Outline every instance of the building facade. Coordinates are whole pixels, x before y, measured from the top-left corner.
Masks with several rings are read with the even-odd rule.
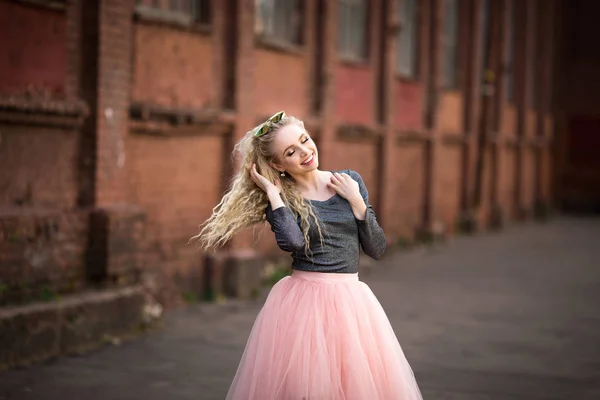
[[[370,199],[391,245],[470,229],[485,229],[544,214],[554,200],[553,146],[557,122],[555,84],[562,2],[555,0],[212,0],[66,0],[0,0],[0,48],[8,56],[0,58],[0,274],[4,305],[53,294],[77,292],[91,285],[128,285],[153,275],[158,296],[166,302],[168,286],[198,292],[207,288],[239,295],[248,294],[240,286],[252,269],[238,266],[260,265],[264,254],[280,256],[269,233],[257,238],[251,230],[238,235],[224,250],[206,256],[188,242],[219,200],[235,167],[231,159],[232,147],[248,130],[281,109],[302,119],[318,144],[323,169],[351,168],[359,172],[369,188]]]

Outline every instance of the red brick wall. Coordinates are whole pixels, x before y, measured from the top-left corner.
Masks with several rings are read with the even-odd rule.
[[[5,125],[0,123],[0,208],[21,206],[63,209],[70,209],[75,206],[77,195],[77,172],[74,168],[78,154],[78,141],[77,132],[70,131],[58,128],[45,128]]]
[[[335,112],[336,116],[341,123],[352,123],[368,125],[373,124],[373,111],[374,91],[372,85],[372,71],[367,67],[341,64],[336,67],[335,104]]]
[[[0,64],[0,93],[22,93],[28,91],[32,91],[54,95],[65,95],[67,57],[66,50],[66,20],[64,11],[58,11],[7,1],[0,1],[0,48],[5,59]]]
[[[350,169],[358,172],[361,176],[369,191],[369,200],[375,207],[378,203],[377,171],[378,147],[376,141],[360,140],[355,141],[347,140],[340,140],[335,144],[334,161],[334,169]]]
[[[102,0],[100,4],[98,17],[100,22],[98,36],[98,76],[95,112],[97,116],[96,135],[96,169],[95,173],[96,185],[96,205],[102,207],[125,202],[125,191],[128,183],[126,179],[126,163],[124,142],[128,129],[128,121],[131,91],[131,75],[132,71],[131,62],[133,46],[133,28],[132,15],[134,0]]]
[[[117,227],[121,220],[146,220],[145,268],[164,271],[185,286],[198,287],[203,269],[202,254],[187,242],[220,199],[224,182],[229,176],[230,133],[239,137],[260,119],[280,109],[314,123],[325,149],[327,169],[354,169],[361,174],[370,192],[370,198],[391,239],[410,238],[422,223],[425,204],[432,204],[433,223],[439,218],[451,233],[461,211],[464,182],[472,186],[475,163],[474,141],[465,137],[464,114],[476,122],[475,99],[466,95],[468,88],[454,92],[438,91],[433,125],[423,138],[409,138],[406,131],[425,131],[424,111],[431,79],[428,40],[423,39],[418,83],[402,80],[393,75],[393,56],[380,57],[378,41],[383,33],[379,12],[371,14],[371,64],[356,65],[338,61],[335,42],[336,7],[324,2],[328,11],[320,66],[306,48],[275,50],[256,43],[253,33],[253,2],[240,4],[236,17],[227,18],[224,3],[213,1],[214,22],[209,32],[168,22],[133,19],[135,1],[100,0],[97,18],[88,7],[85,24],[96,21],[99,29],[82,29],[76,21],[82,1],[69,2],[65,12],[0,0],[0,17],[20,41],[1,41],[9,50],[9,60],[0,63],[0,95],[19,92],[29,85],[79,95],[89,102],[92,116],[79,133],[57,128],[27,128],[19,123],[0,127],[0,209],[20,205],[43,206],[55,210],[76,209],[82,174],[92,182],[90,200],[79,204],[109,210]],[[491,182],[498,178],[498,201],[505,210],[512,210],[516,183],[515,168],[519,165],[514,145],[510,148],[504,137],[517,134],[517,122],[521,120],[530,138],[536,133],[535,114],[525,119],[515,110],[503,113],[498,177],[491,177],[493,159],[486,153],[482,215],[490,211]],[[536,197],[535,159],[530,141],[522,159],[519,206],[531,207]],[[277,249],[268,226],[259,240],[234,240],[233,249],[248,247],[268,251]],[[227,74],[235,75],[235,110],[220,111]],[[166,109],[170,119],[137,112],[139,103],[156,104]],[[321,38],[315,37],[314,15],[308,15],[303,37],[309,49]],[[426,203],[428,162],[425,151],[430,148],[434,154],[431,203]],[[323,96],[319,113],[310,108],[315,92]],[[238,48],[226,51],[225,41],[235,36]],[[346,125],[367,125],[364,135],[354,132]],[[17,29],[12,20],[36,26],[33,30]],[[315,73],[322,74],[323,87],[315,91]],[[316,2],[311,1],[304,12],[316,12]],[[114,237],[113,244],[129,231],[124,229]],[[80,31],[85,35],[85,47],[77,41]],[[135,256],[137,243],[130,243],[133,250],[124,256]],[[383,105],[390,108],[376,114],[376,108]],[[465,171],[462,166],[465,154],[469,156]],[[186,120],[186,111],[199,119]],[[204,114],[208,106],[218,114]],[[83,66],[84,73],[78,81],[79,66]],[[461,78],[468,77],[463,67]],[[376,207],[385,205],[386,213]],[[479,91],[470,87],[472,96]]]
[[[516,111],[514,106],[505,106],[502,116],[503,116],[502,125],[502,129],[501,134],[505,137],[513,137],[517,135]]]
[[[551,201],[553,197],[552,189],[553,175],[554,171],[553,166],[552,152],[544,152],[542,156],[542,168],[541,166],[542,174],[542,182],[541,195],[543,199]]]
[[[148,212],[146,237],[148,245],[149,267],[158,267],[173,273],[192,273],[191,269],[198,268],[200,256],[195,250],[194,245],[187,245],[189,238],[197,233],[199,224],[209,217],[212,209],[218,203],[221,190],[222,168],[223,138],[216,136],[202,136],[166,138],[133,134],[128,136],[127,145],[128,170],[130,181],[128,201],[142,206]]]
[[[504,215],[508,218],[514,218],[517,214],[515,199],[516,184],[515,179],[515,170],[517,166],[517,157],[516,148],[509,143],[517,141],[517,117],[515,105],[509,104],[503,104],[502,117],[499,134],[502,138],[499,149],[498,180],[498,204],[502,206]]]
[[[509,218],[516,216],[515,201],[515,192],[516,188],[515,181],[516,157],[516,151],[514,147],[510,147],[505,145],[506,146],[501,147],[501,161],[499,165],[499,190],[498,199],[504,210],[505,215]]]
[[[210,37],[202,34],[192,34],[188,32],[160,26],[146,25],[138,23],[135,27],[135,45],[132,96],[133,101],[149,102],[165,106],[195,107],[200,108],[210,105],[210,95],[212,80],[212,51]]]
[[[423,84],[416,82],[409,82],[401,80],[397,80],[395,83],[396,107],[396,118],[395,122],[398,128],[408,130],[420,131],[423,127]]]
[[[394,153],[395,164],[394,168],[395,170],[393,183],[394,187],[393,213],[391,218],[394,220],[392,231],[388,234],[408,239],[413,239],[415,229],[419,228],[422,223],[422,218],[424,194],[425,175],[424,142],[408,142],[397,146]]]
[[[464,133],[463,115],[465,104],[464,100],[459,92],[444,92],[439,97],[440,104],[439,105],[439,130],[444,133],[459,134],[463,134]]]
[[[449,232],[453,232],[459,214],[460,206],[461,168],[461,155],[462,153],[460,145],[443,145],[440,150],[436,162],[437,173],[436,177],[437,181],[433,183],[437,185],[436,197],[433,200],[436,206],[438,217],[448,230]]]
[[[255,52],[255,72],[254,95],[256,99],[256,115],[268,117],[280,110],[285,110],[288,114],[302,118],[307,116],[309,107],[307,92],[308,72],[305,57],[298,54],[288,54],[259,48]]]
[[[536,168],[535,164],[536,160],[534,151],[530,148],[525,150],[523,160],[523,166],[521,200],[521,206],[530,211],[532,210],[536,199],[535,188],[535,174]]]
[[[489,145],[485,152],[484,159],[484,165],[482,185],[482,193],[480,215],[480,219],[482,222],[482,229],[486,227],[488,222],[487,218],[490,214],[492,208],[491,199],[491,189],[494,182],[494,177],[492,176],[493,170],[494,156],[493,149]]]
[[[50,300],[60,293],[73,292],[82,288],[85,274],[85,256],[89,221],[87,212],[77,211],[28,209],[26,213],[16,208],[10,210],[0,208],[0,282],[2,286],[0,293],[0,306],[9,303],[17,303],[41,300]]]

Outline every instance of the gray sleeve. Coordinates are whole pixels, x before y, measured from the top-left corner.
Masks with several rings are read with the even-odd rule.
[[[356,219],[361,246],[365,254],[375,259],[380,259],[382,256],[386,249],[386,239],[384,231],[378,223],[374,212],[368,198],[368,191],[360,175],[356,172],[352,171],[351,176],[358,182],[361,195],[367,207],[366,216],[365,220],[360,220]]]
[[[301,251],[305,246],[304,236],[291,210],[287,207],[280,207],[274,210],[272,210],[270,203],[266,210],[266,217],[271,226],[272,231],[275,233],[276,242],[281,249],[288,252]]]

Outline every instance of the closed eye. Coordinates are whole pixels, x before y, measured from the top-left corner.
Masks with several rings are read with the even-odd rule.
[[[310,137],[306,136],[307,137],[304,137],[301,141],[302,145],[303,144],[310,140]],[[288,156],[292,156],[295,152],[295,150],[293,150],[289,152],[285,155]]]

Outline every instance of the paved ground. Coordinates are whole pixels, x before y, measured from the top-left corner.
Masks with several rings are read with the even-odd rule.
[[[395,255],[380,264],[365,278],[386,309],[416,375],[425,399],[497,400],[524,399],[600,399],[600,219],[558,219],[547,225],[534,224],[510,228],[500,234],[455,238],[447,245]],[[104,349],[83,357],[62,359],[53,363],[0,374],[0,400],[45,399],[77,400],[106,399],[122,400],[127,399],[223,399],[236,367],[252,323],[261,305],[257,303],[197,306],[169,314],[164,330],[147,336],[138,341]]]

